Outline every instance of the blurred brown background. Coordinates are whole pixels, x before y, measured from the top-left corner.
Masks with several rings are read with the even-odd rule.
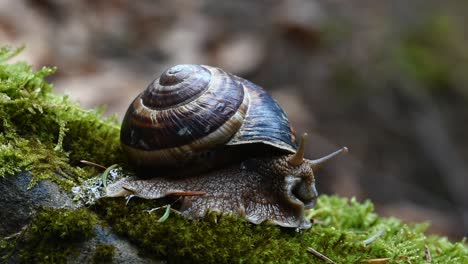
[[[412,222],[429,220],[432,224],[430,231],[447,235],[456,240],[468,235],[468,106],[468,2],[425,0],[365,1],[314,0],[232,1],[205,0],[201,1],[169,1],[94,0],[82,1],[50,0],[30,1],[0,0],[0,43],[18,46],[25,44],[28,48],[19,56],[39,68],[43,65],[58,66],[59,72],[50,78],[58,93],[65,93],[88,109],[107,104],[106,115],[115,114],[121,119],[130,101],[165,69],[175,64],[190,63],[214,65],[253,81],[271,92],[287,112],[298,133],[310,132],[307,157],[319,157],[343,145],[350,147],[350,155],[341,157],[317,173],[319,192],[373,200],[379,213]]]

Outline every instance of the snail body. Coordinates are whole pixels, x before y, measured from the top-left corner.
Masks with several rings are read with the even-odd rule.
[[[270,95],[260,87],[246,80],[213,67],[198,65],[178,65],[167,70],[131,103],[122,123],[121,136],[122,149],[127,153],[130,163],[142,177],[126,178],[107,187],[107,196],[120,196],[133,195],[148,199],[157,199],[169,196],[184,196],[180,210],[182,215],[192,218],[200,218],[209,210],[236,214],[256,224],[269,221],[281,226],[305,229],[311,226],[310,221],[304,217],[304,209],[312,208],[318,195],[315,186],[314,171],[330,158],[346,150],[345,148],[318,160],[308,160],[303,158],[305,136],[297,148],[294,133],[284,112]]]

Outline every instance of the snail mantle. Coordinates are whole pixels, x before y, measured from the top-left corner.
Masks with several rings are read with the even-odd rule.
[[[121,143],[131,166],[136,170],[136,176],[124,178],[106,187],[107,197],[134,196],[149,199],[173,197],[181,201],[179,210],[183,216],[193,219],[203,217],[208,210],[229,213],[243,217],[256,225],[266,221],[282,226],[303,229],[310,228],[311,223],[304,215],[304,210],[314,207],[318,194],[315,187],[314,172],[331,158],[348,150],[343,148],[320,159],[310,160],[304,158],[305,133],[298,147],[286,114],[271,96],[260,87],[246,80],[217,68],[201,65],[178,65],[167,70],[131,102],[123,121],[121,131]]]

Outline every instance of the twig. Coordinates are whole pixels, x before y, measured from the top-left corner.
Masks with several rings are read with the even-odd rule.
[[[163,206],[150,209],[146,210],[142,210],[145,212],[146,212],[150,214],[155,211],[165,208],[168,208],[165,206]],[[181,214],[181,212],[171,207],[170,210],[173,213],[175,213],[179,215]]]
[[[363,241],[363,244],[366,246],[372,243],[378,238],[385,232],[385,229],[383,228],[381,229],[375,234],[367,239]]]
[[[432,259],[429,247],[426,245],[425,246],[425,255],[426,261],[430,263],[431,261],[432,263]]]
[[[150,214],[155,211],[165,208],[166,209],[164,214],[159,218],[157,222],[161,223],[166,221],[167,220],[169,216],[171,211],[175,211],[175,210],[171,208],[171,204],[169,204],[159,207],[153,208],[149,210],[143,210],[146,212]]]
[[[370,259],[365,261],[365,262],[375,264],[387,263],[392,259],[390,258],[379,258],[375,259]]]
[[[167,204],[163,206],[158,207],[147,210],[143,210],[146,212],[150,214],[155,211],[159,210],[160,209],[166,208],[166,210],[165,214],[169,214],[168,210],[169,211],[172,211],[176,213],[180,214],[180,212],[172,208],[172,206],[180,200],[182,199],[182,196],[180,196],[173,202],[169,204]],[[164,215],[163,216],[164,218]]]
[[[326,256],[314,249],[310,247],[307,249],[307,253],[308,252],[329,264],[336,264],[336,262],[335,262]]]
[[[311,219],[312,224],[319,225],[326,225],[326,223],[327,222],[323,221],[316,219]]]
[[[103,170],[107,170],[105,169],[107,168],[101,165],[90,161],[84,160],[80,160],[80,162],[86,165],[98,168]]]
[[[6,255],[0,257],[1,264],[2,263],[9,263],[10,258],[13,256],[18,249],[18,243],[22,243],[21,242],[28,231],[32,223],[31,221],[30,223],[22,227],[20,231],[5,238],[7,240],[14,239],[13,243],[13,248],[8,252],[6,252]]]
[[[17,237],[21,236],[26,230],[29,226],[30,225],[26,225],[22,227],[21,230],[15,233],[8,236],[4,237],[4,240],[10,240]]]

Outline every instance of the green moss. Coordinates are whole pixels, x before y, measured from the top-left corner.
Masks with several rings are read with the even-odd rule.
[[[83,208],[74,210],[70,209],[59,209],[45,208],[37,216],[29,229],[41,240],[53,240],[58,239],[64,241],[78,241],[92,237],[94,234],[94,227],[98,221],[96,215]]]
[[[159,258],[163,257],[176,261],[203,263],[245,262],[252,263],[274,262],[279,263],[321,263],[318,259],[306,251],[309,246],[323,253],[338,263],[354,263],[370,259],[388,257],[396,263],[425,263],[424,249],[426,244],[430,249],[435,263],[462,263],[468,259],[468,249],[464,242],[450,243],[447,239],[434,236],[427,237],[423,234],[427,224],[409,226],[394,218],[380,218],[373,211],[373,205],[369,202],[360,203],[353,199],[349,200],[331,196],[321,196],[315,209],[309,215],[322,224],[314,225],[311,229],[301,232],[265,224],[257,226],[228,215],[217,215],[209,214],[204,220],[196,221],[187,220],[176,214],[171,214],[168,220],[162,223],[157,222],[164,210],[149,214],[143,210],[158,206],[153,201],[132,200],[126,207],[123,199],[110,199],[100,202],[94,209],[107,221],[114,231],[129,238],[145,252]],[[373,242],[366,246],[363,241],[384,229],[384,234]],[[435,253],[438,248],[442,253]]]
[[[77,249],[80,243],[94,236],[94,227],[98,222],[97,216],[85,208],[76,210],[66,209],[53,209],[47,208],[39,212],[32,223],[18,235],[16,239],[12,240],[2,240],[2,260],[8,260],[12,255],[17,255],[20,262],[25,263],[65,263],[70,256],[79,253]]]
[[[96,247],[96,249],[93,255],[93,263],[111,263],[116,250],[114,246],[110,244],[104,244]]]
[[[66,96],[58,96],[51,93],[53,87],[43,79],[56,70],[45,67],[38,71],[32,70],[30,66],[23,62],[8,64],[8,59],[15,56],[22,49],[13,50],[6,48],[0,48],[0,114],[2,118],[0,122],[0,177],[12,175],[22,170],[30,171],[33,176],[32,185],[39,180],[48,179],[58,183],[64,188],[68,188],[95,173],[94,169],[78,167],[80,159],[88,159],[106,165],[121,161],[121,153],[118,139],[119,127],[114,118],[103,120],[99,110],[82,110],[78,104],[70,102]]]

